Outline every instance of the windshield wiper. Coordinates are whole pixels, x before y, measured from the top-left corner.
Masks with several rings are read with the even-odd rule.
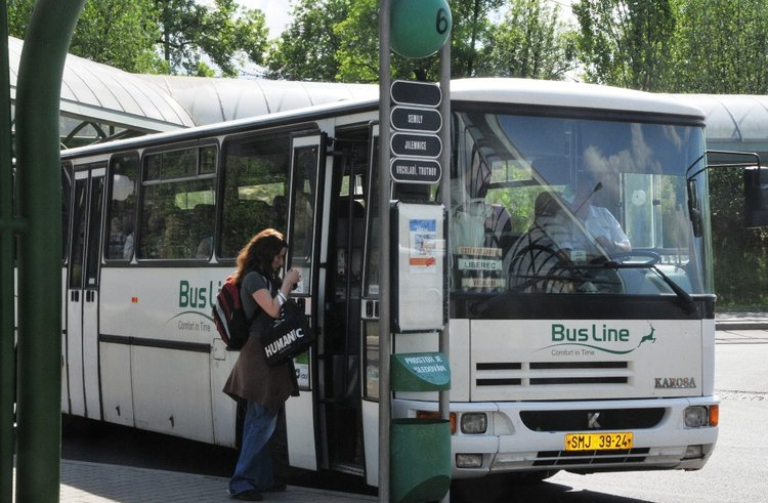
[[[609,260],[599,265],[599,267],[614,269],[649,269],[658,274],[671,290],[675,293],[682,303],[682,308],[688,313],[696,312],[696,305],[691,295],[670,278],[654,264],[650,263],[623,263]]]
[[[681,302],[681,308],[687,313],[692,313],[697,310],[695,302],[689,293],[688,293],[654,264],[648,263],[625,263],[609,260],[599,264],[591,264],[575,265],[568,267],[563,267],[563,269],[597,269],[601,268],[612,269],[649,269],[655,272],[676,295]],[[547,275],[543,276],[531,277],[521,284],[506,291],[493,296],[474,305],[471,309],[472,313],[476,315],[481,315],[494,305],[498,300],[505,297],[510,294],[513,294],[538,282],[550,280],[557,281],[562,281],[567,280],[574,281],[574,277],[552,276]],[[588,276],[580,276],[581,279],[586,279]]]

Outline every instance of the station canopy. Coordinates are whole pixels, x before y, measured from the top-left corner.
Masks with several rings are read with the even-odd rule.
[[[718,150],[727,150],[746,151],[762,153],[761,158],[768,152],[768,96],[758,95],[726,95],[704,94],[676,94],[674,98],[699,108],[705,113],[707,148]]]
[[[357,98],[377,98],[378,85],[311,82],[296,82],[259,79],[237,79],[133,74],[69,54],[66,61],[61,91],[61,111],[62,147],[66,148],[111,139],[222,122]],[[768,96],[746,95],[675,94],[675,99],[699,107],[706,116],[708,149],[755,151],[768,158]],[[15,103],[17,76],[23,41],[9,36],[11,103]]]
[[[154,132],[167,131],[255,116],[356,98],[371,98],[377,96],[377,86],[357,84],[339,84],[266,80],[211,78],[134,74],[69,54],[66,59],[61,90],[61,147],[66,148],[123,137],[135,136]],[[14,111],[19,63],[23,46],[23,40],[9,37],[8,42],[10,72],[11,102]]]

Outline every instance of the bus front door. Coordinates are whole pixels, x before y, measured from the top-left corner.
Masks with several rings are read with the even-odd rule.
[[[66,337],[65,342],[66,374],[70,414],[101,420],[98,349],[98,313],[99,275],[101,252],[103,205],[106,167],[101,164],[75,172],[75,185],[72,193],[71,216],[71,244],[69,249],[66,297]]]
[[[362,275],[366,221],[366,208],[371,204],[367,199],[369,170],[370,128],[368,124],[336,130],[332,155],[332,168],[327,178],[328,210],[326,214],[329,224],[322,227],[327,236],[321,240],[328,243],[327,278],[325,290],[323,338],[318,372],[321,380],[319,400],[325,468],[358,475],[365,473],[362,427],[361,394],[361,365],[360,322]]]
[[[317,331],[319,322],[316,306],[319,302],[317,294],[318,286],[323,281],[319,276],[322,270],[317,265],[320,248],[317,244],[318,220],[318,208],[321,203],[318,187],[321,182],[321,164],[324,160],[325,137],[320,135],[294,137],[292,141],[291,182],[288,221],[288,240],[290,247],[287,267],[300,269],[302,279],[292,295],[310,317],[312,327]],[[315,404],[313,392],[317,385],[313,380],[313,363],[316,351],[312,349],[294,359],[300,391],[300,397],[292,397],[286,403],[286,435],[288,459],[291,466],[313,470],[318,469],[316,445]]]

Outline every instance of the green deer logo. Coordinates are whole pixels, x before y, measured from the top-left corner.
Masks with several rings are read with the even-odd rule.
[[[655,343],[656,340],[654,336],[655,330],[655,329],[652,324],[649,323],[651,330],[648,334],[643,336],[640,341],[638,345],[638,347],[647,341],[653,343]]]

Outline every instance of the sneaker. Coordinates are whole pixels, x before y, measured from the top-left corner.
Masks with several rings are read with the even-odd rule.
[[[261,493],[255,490],[247,490],[240,493],[231,496],[233,499],[247,501],[262,501],[263,497]]]

